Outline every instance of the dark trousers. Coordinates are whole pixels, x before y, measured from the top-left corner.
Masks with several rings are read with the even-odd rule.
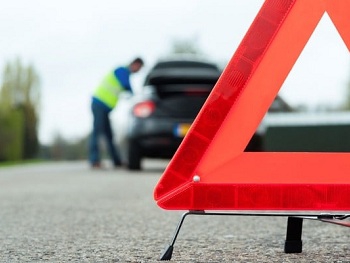
[[[110,122],[109,115],[110,111],[102,104],[98,102],[93,101],[91,106],[93,115],[93,127],[91,136],[90,140],[89,151],[89,160],[92,165],[100,163],[101,160],[99,142],[99,138],[101,137],[105,139],[108,151],[109,154],[112,160],[114,165],[117,166],[121,165],[119,154],[113,140],[113,134]]]

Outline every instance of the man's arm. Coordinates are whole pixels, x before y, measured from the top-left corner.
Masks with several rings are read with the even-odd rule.
[[[118,67],[114,72],[115,77],[119,80],[124,89],[128,91],[133,92],[131,87],[130,80],[130,71],[125,67]]]

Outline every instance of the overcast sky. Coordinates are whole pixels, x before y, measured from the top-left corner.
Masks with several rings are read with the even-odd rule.
[[[90,98],[92,92],[105,73],[111,70],[116,66],[127,63],[136,56],[144,57],[146,68],[132,79],[135,89],[139,87],[144,75],[157,58],[168,53],[173,40],[193,40],[209,58],[220,63],[229,61],[264,1],[262,0],[178,0],[174,1],[150,0],[146,1],[134,0],[123,1],[109,0],[64,0],[56,1],[38,0],[32,1],[12,0],[2,1],[0,10],[0,65],[2,70],[5,62],[20,57],[24,63],[32,63],[41,77],[42,99],[39,136],[42,143],[50,142],[54,134],[58,132],[68,139],[74,139],[88,134],[91,128]],[[281,89],[281,95],[292,105],[305,104],[312,108],[320,104],[336,105],[342,102],[350,76],[350,58],[349,53],[329,18],[325,15],[304,50]]]

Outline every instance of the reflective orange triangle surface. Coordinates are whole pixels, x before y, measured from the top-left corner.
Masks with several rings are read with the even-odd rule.
[[[308,210],[350,210],[350,155],[337,153],[248,153],[244,150],[293,66],[323,15],[327,12],[350,51],[350,0],[266,0],[232,58],[226,67],[188,133],[160,179],[154,191],[154,197],[160,207],[165,209],[186,210]]]

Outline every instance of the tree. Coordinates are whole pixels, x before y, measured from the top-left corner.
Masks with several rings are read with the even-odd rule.
[[[63,160],[83,160],[87,158],[87,151],[86,146],[88,145],[88,141],[90,137],[89,135],[84,136],[73,141],[69,141],[62,136],[59,132],[56,132],[53,142],[50,146],[42,146],[41,154],[44,159]]]
[[[176,39],[175,41],[174,39],[170,50],[170,54],[182,54],[199,55],[203,55],[203,53],[199,47],[195,40],[185,39]]]
[[[20,111],[16,110],[10,111],[0,111],[0,161],[17,161],[22,159],[23,153],[23,115]]]
[[[6,63],[3,73],[3,81],[0,92],[0,103],[1,107],[0,109],[3,113],[17,111],[21,112],[23,117],[22,134],[22,158],[26,159],[35,157],[39,148],[39,144],[37,131],[39,120],[38,116],[40,104],[40,92],[39,77],[35,69],[32,65],[24,66],[19,58]]]
[[[343,104],[341,108],[342,110],[346,110],[349,111],[350,109],[350,80],[347,85],[346,90],[345,99]]]

